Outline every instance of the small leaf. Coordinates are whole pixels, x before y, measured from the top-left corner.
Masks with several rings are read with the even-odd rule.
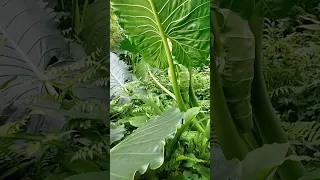
[[[200,111],[200,107],[194,107],[190,109],[185,113],[184,118],[184,120],[188,121],[189,120],[194,118]]]
[[[316,31],[320,31],[320,24],[311,24],[307,25],[302,25],[297,27],[303,28],[309,30]]]
[[[137,117],[133,117],[128,119],[129,123],[133,126],[138,127],[145,125],[146,123],[149,119],[147,116],[135,116]]]

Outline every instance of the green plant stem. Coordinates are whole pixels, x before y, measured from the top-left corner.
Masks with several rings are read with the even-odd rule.
[[[151,77],[159,87],[174,99],[176,99],[174,94],[172,93],[160,83],[152,73],[150,70],[149,72],[148,72]]]
[[[225,99],[220,80],[214,57],[214,46],[217,51],[217,56],[220,57],[225,54],[221,41],[220,36],[219,27],[216,19],[215,12],[211,12],[211,28],[214,34],[215,46],[211,45],[210,55],[211,59],[210,68],[210,96],[211,102],[210,106],[211,112],[211,119],[215,128],[216,133],[221,147],[227,159],[237,158],[241,160],[244,158],[248,151],[248,150],[240,136],[235,125],[234,124]]]
[[[87,9],[89,2],[89,0],[85,0],[85,1],[82,13],[81,18],[81,22],[80,27],[82,30],[84,23],[84,21]]]
[[[157,12],[154,4],[154,0],[149,0],[151,7],[155,17],[159,32],[160,35],[164,46],[165,52],[167,59],[169,67],[169,71],[171,75],[170,78],[174,92],[176,99],[177,104],[181,112],[186,112],[188,108],[184,102],[181,94],[179,86],[177,80],[175,67],[173,62],[173,58],[172,58],[168,43],[167,38],[162,27],[158,14],[154,12]],[[204,132],[204,130],[202,126],[198,123],[196,123],[195,126],[195,128],[201,132]]]
[[[179,87],[177,81],[176,74],[173,61],[169,47],[168,43],[167,38],[162,27],[158,14],[156,13],[155,12],[157,12],[154,4],[154,0],[149,0],[152,10],[152,12],[154,12],[154,17],[155,17],[159,32],[164,46],[165,52],[169,66],[169,70],[171,75],[170,77],[174,92],[176,98],[177,104],[180,110],[181,111],[185,112],[187,109],[187,108],[182,98]]]
[[[263,17],[257,17],[255,16],[250,19],[249,24],[252,31],[255,37],[255,57],[256,57],[254,65],[255,70],[253,84],[251,93],[252,95],[252,102],[253,112],[258,130],[264,143],[284,143],[289,141],[284,131],[281,126],[280,121],[275,112],[272,106],[267,90],[263,74],[262,47],[262,34],[264,19]],[[293,180],[303,176],[307,173],[304,167],[301,162],[287,161],[279,167],[277,172],[280,176],[282,180]],[[295,152],[290,148],[289,155]]]
[[[170,158],[173,153],[172,153],[174,149],[174,147],[178,142],[178,141],[183,133],[186,129],[191,123],[195,118],[195,116],[190,117],[189,119],[185,120],[185,124],[182,125],[177,131],[177,132],[172,140],[168,143],[167,148],[166,155],[167,159],[171,159]],[[209,117],[204,117],[207,118]],[[202,133],[204,133],[203,131]]]
[[[192,107],[200,107],[199,102],[198,104],[198,100],[195,94],[193,87],[192,71],[192,67],[190,67],[188,68],[189,72],[190,81],[189,90],[189,96]],[[198,112],[200,113],[198,115],[200,119],[203,119],[205,116],[206,115],[202,112]],[[205,124],[207,123],[202,123]]]
[[[80,13],[78,0],[72,0],[72,18],[73,28],[78,29],[80,28]]]

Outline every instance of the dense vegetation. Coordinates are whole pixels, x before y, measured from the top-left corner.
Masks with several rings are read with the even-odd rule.
[[[214,133],[218,137],[212,151],[211,168],[215,178],[220,179],[296,179],[319,179],[319,59],[319,3],[315,1],[298,3],[293,1],[255,1],[255,5],[250,1],[246,1],[239,4],[221,0],[217,3],[212,3],[212,33],[214,37],[213,55],[218,63],[217,68],[211,65],[211,102],[212,120],[214,124]],[[246,112],[247,116],[238,116],[244,118],[237,118],[235,113],[243,113]],[[229,132],[224,131],[229,128]]]
[[[109,115],[108,111],[109,95],[108,83],[109,71],[108,65],[109,53],[109,42],[110,4],[103,1],[96,1],[80,0],[66,1],[18,0],[6,1],[0,0],[0,36],[1,40],[0,55],[0,117],[1,121],[0,134],[0,179],[38,180],[78,179],[105,179],[109,177]]]
[[[119,23],[119,29],[123,35],[117,48],[112,50],[110,61],[111,79],[111,129],[111,178],[115,180],[124,178],[131,179],[134,175],[136,179],[210,179],[210,157],[209,82],[209,73],[210,23],[209,0],[191,1],[146,1],[112,0],[111,5],[113,11],[117,18],[117,23],[111,24],[115,28]]]
[[[49,180],[127,179],[210,180],[210,170],[214,179],[233,179],[254,180],[258,179],[305,180],[319,179],[320,128],[320,72],[319,68],[320,50],[320,4],[316,1],[279,1],[243,1],[239,4],[224,0],[211,3],[211,15],[209,10],[210,0],[189,1],[185,0],[165,1],[147,0],[143,1],[121,0],[111,0],[111,4],[103,0],[0,0],[0,91],[0,179]],[[210,31],[212,46],[210,50]]]

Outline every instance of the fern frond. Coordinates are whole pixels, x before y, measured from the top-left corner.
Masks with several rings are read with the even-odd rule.
[[[290,140],[304,140],[310,142],[312,142],[320,139],[320,123],[315,121],[311,121],[313,122],[296,122],[292,123],[284,122],[282,124],[284,129],[287,133]]]

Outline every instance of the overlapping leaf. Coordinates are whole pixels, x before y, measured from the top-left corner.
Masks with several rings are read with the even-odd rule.
[[[81,33],[81,36],[86,44],[86,53],[89,54],[96,51],[97,48],[101,48],[101,56],[104,57],[108,55],[110,51],[110,37],[109,39],[110,33],[110,4],[103,0],[98,0],[90,5],[89,5],[84,22],[84,26]]]
[[[69,49],[64,41],[58,30],[55,28],[53,19],[49,15],[51,12],[47,6],[48,5],[39,0],[22,0],[12,0],[10,1],[0,0],[0,38],[4,37],[7,41],[3,47],[0,47],[0,84],[2,84],[15,77],[16,77],[13,81],[0,91],[1,102],[0,103],[0,108],[12,102],[17,99],[21,99],[27,96],[36,94],[44,90],[43,82],[47,79],[44,72],[47,66],[50,62],[51,58],[55,57],[59,58],[64,56],[64,52]]]
[[[172,56],[174,56],[176,61],[188,67],[191,66],[198,66],[205,63],[209,55],[210,45],[209,46],[210,36],[210,0],[177,0],[173,1],[165,0],[138,0],[134,1],[130,0],[112,0],[111,5],[119,19],[119,25],[123,28],[125,33],[129,38],[131,42],[138,50],[144,60],[153,65],[160,68],[166,68],[168,64],[166,56],[165,43],[167,43],[167,38],[172,44]]]
[[[125,179],[132,180],[135,173],[138,169],[142,174],[146,171],[150,163],[150,168],[153,169],[158,168],[163,163],[164,159],[164,152],[165,138],[166,138],[176,132],[177,127],[179,126],[184,114],[177,109],[169,109],[157,118],[153,120],[148,121],[147,125],[140,127],[132,134],[115,146],[110,152],[111,164],[112,164],[110,173],[112,180],[123,180]]]

